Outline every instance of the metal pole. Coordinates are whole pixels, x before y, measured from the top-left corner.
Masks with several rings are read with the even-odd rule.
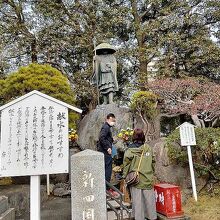
[[[96,55],[97,55],[96,52],[96,43],[94,39],[94,46],[95,56],[95,60],[94,67],[96,68],[94,68],[96,76],[96,84],[97,92],[98,106],[100,105],[99,95],[98,82],[98,71],[95,70],[97,70]]]
[[[191,148],[192,147],[188,146],[187,147],[188,156],[190,169],[191,179],[192,185],[193,195],[195,199],[196,202],[197,200],[197,194],[196,189],[195,178],[193,166],[192,156],[191,152]]]
[[[40,220],[40,176],[38,175],[36,176],[31,176],[30,189],[30,220]]]
[[[50,179],[49,174],[45,175],[47,176],[47,194],[49,197],[50,193]]]

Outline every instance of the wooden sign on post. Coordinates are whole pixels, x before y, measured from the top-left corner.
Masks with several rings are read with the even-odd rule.
[[[0,177],[19,176],[31,176],[31,219],[40,219],[40,175],[46,174],[69,173],[69,155],[68,132],[68,108],[81,113],[81,110],[37,91],[33,91],[5,105],[0,107],[1,115],[1,128],[0,169]]]
[[[189,146],[189,145],[191,146],[196,145],[196,140],[195,136],[194,125],[191,124],[187,122],[184,123],[178,127],[180,129],[180,133],[181,145],[184,146]]]
[[[196,140],[195,136],[194,125],[191,124],[187,122],[184,123],[178,127],[180,130],[180,134],[181,146],[187,146],[187,151],[188,155],[189,163],[191,178],[193,193],[195,199],[197,202],[197,196],[196,187],[194,171],[192,158],[191,147],[192,145],[196,145]]]

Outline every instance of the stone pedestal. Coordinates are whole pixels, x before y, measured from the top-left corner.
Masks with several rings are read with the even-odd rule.
[[[1,196],[0,199],[0,220],[15,220],[15,209],[13,208],[9,208],[8,203],[8,198],[5,196]]]
[[[80,220],[78,219],[87,220],[107,220],[106,199],[105,185],[104,164],[104,156],[102,153],[90,150],[86,150],[76,154],[71,157],[71,196],[72,216],[72,220]]]
[[[0,215],[0,220],[15,220],[15,209],[13,208],[11,208],[5,211],[5,212]]]
[[[80,121],[79,126],[78,132],[79,138],[77,142],[82,149],[89,149],[96,150],[96,147],[99,136],[100,129],[105,121],[106,117],[109,113],[113,113],[116,117],[116,125],[113,127],[112,132],[113,136],[117,136],[121,129],[134,128],[141,128],[145,131],[146,127],[140,117],[136,115],[132,114],[131,110],[127,107],[118,106],[115,102],[114,104],[100,105],[90,112]],[[159,116],[150,124],[150,133],[153,134],[148,136],[145,140],[152,141],[156,139],[160,137],[160,118]]]
[[[116,117],[116,124],[112,131],[113,136],[116,136],[121,129],[127,129],[127,127],[133,128],[133,118],[132,113],[131,113],[129,108],[124,107],[120,107],[114,103],[114,104],[101,105],[96,107],[97,108],[93,110],[80,121],[78,132],[79,137],[78,142],[78,143],[82,149],[89,149],[96,150],[96,146],[99,136],[100,131],[102,126],[105,121],[106,117],[109,113],[113,113]]]
[[[0,214],[4,213],[8,208],[8,198],[5,196],[0,196]]]

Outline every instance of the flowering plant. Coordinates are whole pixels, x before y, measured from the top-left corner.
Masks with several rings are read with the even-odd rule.
[[[131,141],[132,139],[132,135],[133,137],[134,130],[128,127],[125,131],[125,129],[121,129],[117,136],[117,137],[121,139],[125,142]]]
[[[76,141],[78,138],[77,131],[73,129],[72,129],[70,130],[69,131],[69,141],[73,142],[77,142]]]

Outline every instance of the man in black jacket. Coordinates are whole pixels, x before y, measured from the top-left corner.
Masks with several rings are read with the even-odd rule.
[[[98,151],[104,153],[105,171],[105,177],[106,181],[110,182],[111,178],[112,170],[112,148],[113,140],[112,136],[111,127],[114,126],[114,125],[116,121],[115,115],[112,113],[111,113],[107,115],[106,120],[106,121],[102,127],[100,132],[98,144]],[[110,189],[109,189],[106,185],[107,189],[111,195],[117,197],[118,195],[118,193]]]

